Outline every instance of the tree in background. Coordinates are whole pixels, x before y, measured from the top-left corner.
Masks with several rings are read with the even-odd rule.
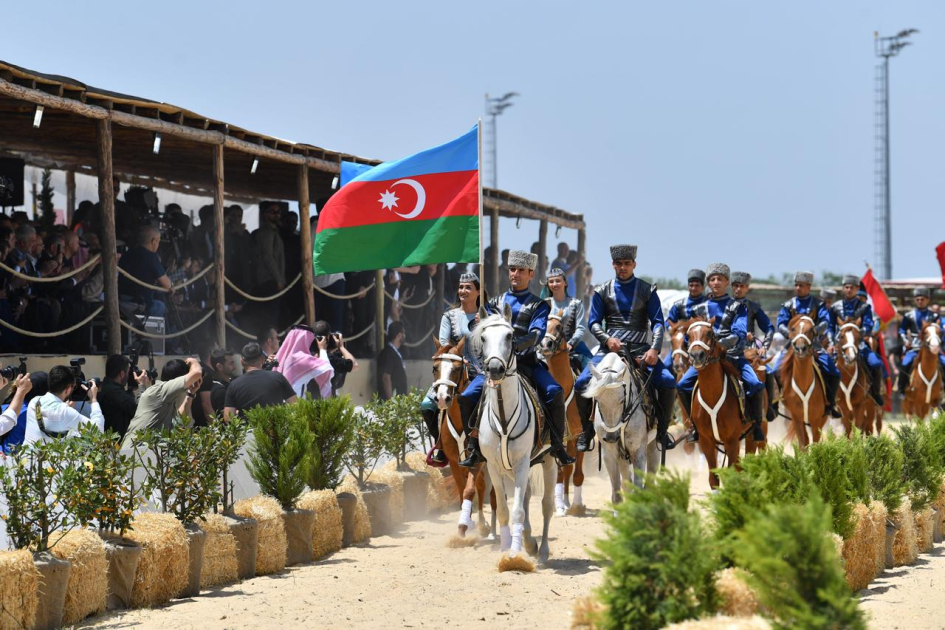
[[[54,191],[51,182],[52,171],[49,169],[44,169],[41,178],[41,186],[38,203],[40,214],[40,225],[41,229],[48,231],[54,226],[56,218],[53,199]]]

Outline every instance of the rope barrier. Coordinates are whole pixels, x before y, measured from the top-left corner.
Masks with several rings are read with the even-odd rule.
[[[188,328],[174,333],[162,335],[140,331],[124,321],[120,320],[121,326],[130,331],[140,336],[153,339],[172,339],[186,334],[192,331],[204,323],[214,314],[214,310],[209,310],[202,318]]]
[[[230,279],[224,276],[225,283],[237,293],[246,299],[257,302],[265,302],[273,300],[280,297],[289,291],[301,278],[301,272],[281,291],[271,296],[265,297],[259,297],[248,294],[235,285]]]
[[[241,335],[249,339],[254,340],[256,339],[256,335],[253,335],[243,330],[228,320],[226,320],[225,323],[227,327]]]
[[[375,287],[376,281],[372,281],[372,283],[368,286],[355,293],[344,295],[337,295],[329,292],[324,289],[319,287],[315,284],[314,288],[315,290],[324,295],[336,299],[352,299],[358,297],[363,293],[369,291]]]
[[[419,346],[423,344],[433,335],[434,331],[439,328],[439,324],[435,324],[419,341],[411,343],[404,341],[403,345],[410,348],[414,348]]]
[[[294,327],[300,324],[305,318],[304,312],[297,320],[291,324],[283,331],[277,334],[281,337],[286,336],[289,331]]]
[[[366,334],[370,331],[374,329],[375,325],[373,322],[368,327],[356,334],[348,337],[345,337],[344,340],[345,343],[358,339]]]
[[[419,304],[406,304],[389,293],[388,293],[385,288],[384,292],[385,296],[398,303],[402,308],[409,309],[418,309],[426,306],[432,301],[435,296],[435,292],[431,293],[427,299],[423,303]]]
[[[0,320],[0,325],[20,334],[30,337],[41,338],[51,338],[70,333],[84,326],[90,322],[102,312],[105,307],[101,306],[85,319],[69,328],[60,331],[49,333],[43,333],[25,330],[20,328],[1,319]]]
[[[96,255],[80,267],[61,275],[52,277],[35,277],[24,274],[0,262],[0,269],[16,277],[32,282],[46,283],[51,282],[57,282],[71,277],[97,264],[101,259],[101,255]]]
[[[189,285],[202,277],[213,268],[214,264],[210,264],[193,277],[173,286],[169,289],[147,283],[133,276],[121,267],[118,268],[119,273],[129,280],[145,288],[164,293],[168,293],[176,291]]]

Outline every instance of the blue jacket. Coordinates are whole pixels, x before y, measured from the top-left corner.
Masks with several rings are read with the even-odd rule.
[[[689,319],[693,317],[695,307],[706,302],[707,296],[704,294],[696,298],[689,296],[679,300],[672,305],[666,317],[666,321],[676,324],[680,319]]]
[[[790,336],[788,325],[795,314],[809,315],[814,321],[815,325],[818,329],[818,334],[823,334],[829,324],[829,314],[824,302],[814,296],[810,295],[804,298],[794,297],[785,302],[781,308],[777,320],[777,327],[779,332],[786,337]]]

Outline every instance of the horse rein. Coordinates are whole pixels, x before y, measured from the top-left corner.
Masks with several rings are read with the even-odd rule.
[[[694,347],[701,347],[711,356],[701,367],[697,367],[692,361],[690,356],[687,351],[686,355],[690,360],[691,366],[697,370],[701,370],[711,364],[719,361],[719,357],[711,357],[715,346],[715,339],[714,330],[711,323],[707,321],[695,321],[687,329],[687,337],[695,328],[704,327],[710,328],[711,339],[713,342],[711,346],[700,340],[690,341],[688,346],[690,349]]]
[[[804,339],[809,345],[814,346],[813,342],[810,337],[803,333],[799,332],[793,336],[792,335],[791,341],[792,347],[796,340],[800,339]],[[797,322],[799,324],[805,320],[810,323],[812,330],[816,328],[816,325],[814,321],[810,316],[802,315]]]

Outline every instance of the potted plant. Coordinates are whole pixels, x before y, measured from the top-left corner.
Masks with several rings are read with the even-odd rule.
[[[389,501],[390,497],[390,488],[385,485],[372,483],[368,480],[386,449],[387,438],[382,422],[368,407],[355,413],[352,424],[354,434],[344,462],[353,478],[355,489],[366,506],[369,518],[367,526],[368,535],[380,535],[388,532],[391,524]],[[353,540],[357,541],[363,537],[354,532]],[[356,531],[359,523],[354,522]],[[355,513],[357,522],[357,509]],[[373,403],[376,410],[377,404]]]
[[[229,478],[229,471],[239,459],[249,431],[249,424],[242,417],[236,416],[226,422],[219,418],[211,418],[208,428],[214,435],[216,462],[222,490],[221,503],[213,506],[214,513],[221,508],[229,532],[237,541],[237,574],[239,579],[249,579],[255,576],[256,557],[258,537],[258,523],[253,519],[236,515],[234,509],[234,500],[233,485]]]
[[[887,517],[885,531],[885,568],[893,568],[894,564],[893,548],[898,526],[894,516],[898,511],[902,503],[903,495],[902,481],[903,477],[904,457],[900,445],[886,434],[868,437],[865,446],[868,478],[872,497],[884,505]]]
[[[297,403],[290,405],[284,405],[252,409],[247,413],[254,439],[248,464],[249,473],[259,486],[262,492],[278,501],[283,509],[287,549],[287,566],[312,561],[312,534],[314,523],[313,511],[298,508],[296,504],[304,489],[308,478],[308,463],[313,439],[305,417],[297,412]]]
[[[386,401],[379,401],[376,397],[368,407],[377,417],[383,430],[386,454],[394,458],[384,466],[380,474],[376,473],[370,480],[391,485],[391,512],[394,521],[401,521],[405,518],[421,518],[426,512],[426,500],[429,475],[413,471],[407,462],[407,454],[414,450],[424,451],[422,429],[424,424],[420,411],[423,393],[414,388],[409,393],[395,396]]]
[[[61,537],[80,523],[74,514],[83,475],[79,469],[80,452],[76,439],[59,439],[25,445],[0,468],[0,485],[7,501],[8,513],[2,516],[13,548],[32,551],[34,564],[41,575],[35,625],[39,629],[58,628],[61,624],[71,564],[52,555],[49,551]]]

